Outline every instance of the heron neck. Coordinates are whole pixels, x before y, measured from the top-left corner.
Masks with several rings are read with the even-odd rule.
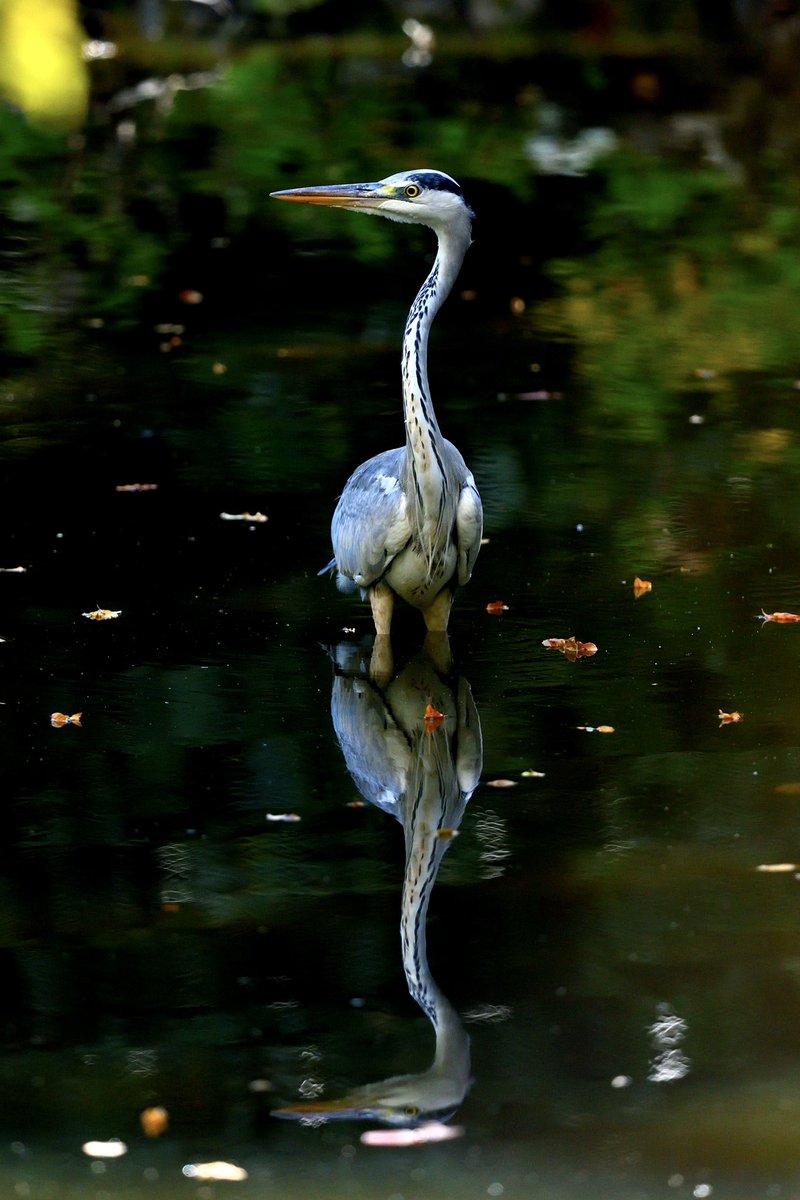
[[[402,353],[402,386],[407,449],[413,461],[429,471],[441,461],[435,450],[442,439],[430,394],[427,369],[427,353],[430,327],[436,314],[452,288],[470,243],[470,222],[465,218],[463,225],[457,228],[449,227],[437,230],[438,248],[436,259],[410,310],[404,333]]]

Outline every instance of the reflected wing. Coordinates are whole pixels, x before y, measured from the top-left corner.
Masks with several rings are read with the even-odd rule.
[[[456,532],[458,551],[458,582],[462,586],[469,581],[480,547],[483,530],[483,514],[481,500],[471,473],[467,473],[466,480],[461,490],[456,511]]]
[[[401,485],[405,450],[401,448],[379,454],[360,466],[347,482],[334,514],[332,525],[332,537],[336,564],[340,573],[362,587],[367,587],[381,578],[392,560],[409,541],[411,532],[407,514],[406,498]]]

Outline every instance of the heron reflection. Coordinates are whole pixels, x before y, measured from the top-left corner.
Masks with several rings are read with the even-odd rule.
[[[366,800],[395,817],[404,828],[405,866],[400,922],[402,961],[409,992],[431,1022],[435,1036],[435,1052],[429,1068],[417,1074],[398,1075],[357,1088],[337,1099],[321,1099],[276,1110],[274,1116],[299,1119],[367,1119],[395,1126],[414,1126],[450,1118],[462,1103],[471,1084],[469,1039],[456,1011],[432,977],[427,958],[426,919],[431,893],[441,864],[479,779],[482,766],[481,723],[466,679],[446,679],[437,665],[450,659],[447,646],[428,647],[413,657],[385,687],[379,687],[364,665],[357,647],[345,644],[336,648],[332,704],[333,723],[350,775]],[[444,719],[425,722],[428,704]]]

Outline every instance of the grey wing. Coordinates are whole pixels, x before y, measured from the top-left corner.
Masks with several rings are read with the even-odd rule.
[[[336,508],[332,522],[332,538],[336,565],[340,574],[351,580],[360,587],[367,587],[379,580],[392,560],[408,542],[411,534],[402,482],[405,450],[400,448],[381,453],[360,466],[347,482]]]
[[[482,503],[472,475],[469,471],[460,493],[456,513],[456,533],[458,553],[458,582],[462,586],[469,581],[480,548],[483,531],[483,516]]]

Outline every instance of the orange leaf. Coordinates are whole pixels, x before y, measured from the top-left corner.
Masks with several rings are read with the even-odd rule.
[[[648,580],[644,580],[637,576],[634,581],[633,588],[635,598],[637,599],[648,593],[652,590],[652,582]]]
[[[762,612],[758,619],[764,622],[785,623],[791,623],[800,622],[800,615],[788,612],[775,612],[768,614],[762,607]]]
[[[108,610],[99,608],[90,612],[85,612],[81,614],[88,619],[97,621],[115,619],[121,615],[122,610]]]
[[[582,642],[572,636],[568,638],[548,638],[541,643],[545,648],[559,650],[571,661],[584,657],[592,656],[596,653],[598,648],[596,644],[589,642]]]
[[[140,1114],[140,1124],[145,1135],[150,1138],[157,1138],[167,1131],[169,1118],[166,1108],[159,1106],[153,1106],[143,1110]]]
[[[77,713],[69,715],[59,712],[53,712],[50,717],[52,727],[62,727],[68,724],[74,725],[80,727],[82,713]]]
[[[744,714],[736,711],[728,713],[721,710],[719,710],[719,714],[720,726],[739,722],[743,720]]]
[[[496,600],[487,604],[486,609],[487,613],[494,615],[500,615],[503,613],[508,611],[508,606],[502,600]]]
[[[135,493],[156,490],[158,489],[158,483],[138,483],[115,485],[115,492]]]
[[[424,718],[426,726],[430,733],[438,729],[445,719],[445,714],[437,710],[429,703],[426,708]]]

